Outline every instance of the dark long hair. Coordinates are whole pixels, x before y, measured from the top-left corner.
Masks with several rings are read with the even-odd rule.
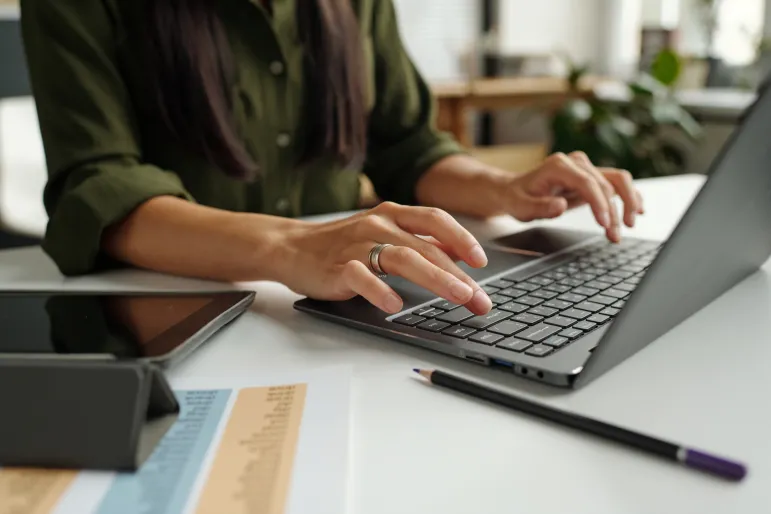
[[[231,91],[235,68],[225,29],[217,13],[218,0],[145,0],[149,36],[146,40],[145,53],[149,107],[157,113],[165,129],[192,151],[197,153],[228,175],[242,179],[254,178],[259,169],[236,132]],[[305,49],[305,88],[308,97],[305,121],[309,134],[302,161],[308,161],[324,156],[334,156],[341,164],[355,166],[361,164],[366,150],[366,108],[363,83],[363,56],[358,23],[349,0],[297,0],[296,15],[297,30]]]

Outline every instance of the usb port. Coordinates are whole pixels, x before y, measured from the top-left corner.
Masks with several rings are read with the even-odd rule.
[[[509,368],[513,368],[514,364],[510,362],[498,359],[493,359],[492,362],[496,365],[505,367]]]

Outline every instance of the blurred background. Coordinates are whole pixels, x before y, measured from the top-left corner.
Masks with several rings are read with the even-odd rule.
[[[396,0],[403,37],[412,57],[435,92],[439,127],[452,133],[484,161],[517,172],[530,170],[550,152],[584,150],[598,164],[628,169],[638,178],[705,172],[771,70],[771,0],[456,0]],[[15,0],[0,0],[0,248],[34,243],[42,236],[46,221],[41,195],[46,176],[42,146],[27,79],[18,22],[19,10]],[[365,179],[361,205],[376,202]]]

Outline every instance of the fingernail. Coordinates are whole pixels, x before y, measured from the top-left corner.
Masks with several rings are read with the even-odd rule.
[[[610,218],[608,212],[604,212],[599,215],[599,220],[601,224],[604,228],[609,229],[611,228]]]
[[[396,313],[400,311],[402,307],[402,302],[400,298],[394,295],[388,295],[385,300],[385,306],[388,312],[392,313]]]
[[[473,292],[470,286],[458,280],[450,282],[450,290],[453,297],[458,300],[462,303],[466,302]]]
[[[472,264],[476,266],[482,267],[487,266],[488,260],[484,251],[480,245],[475,245],[472,249],[470,253],[470,259]]]
[[[472,301],[478,307],[486,312],[492,308],[492,303],[489,297],[485,292],[481,290],[477,290],[473,297]]]

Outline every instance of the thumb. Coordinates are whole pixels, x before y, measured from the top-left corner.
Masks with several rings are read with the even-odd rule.
[[[512,213],[514,217],[521,221],[532,221],[537,219],[550,218],[555,218],[560,216],[568,210],[568,203],[566,199],[562,197],[552,196],[533,196],[522,193],[513,206]]]

